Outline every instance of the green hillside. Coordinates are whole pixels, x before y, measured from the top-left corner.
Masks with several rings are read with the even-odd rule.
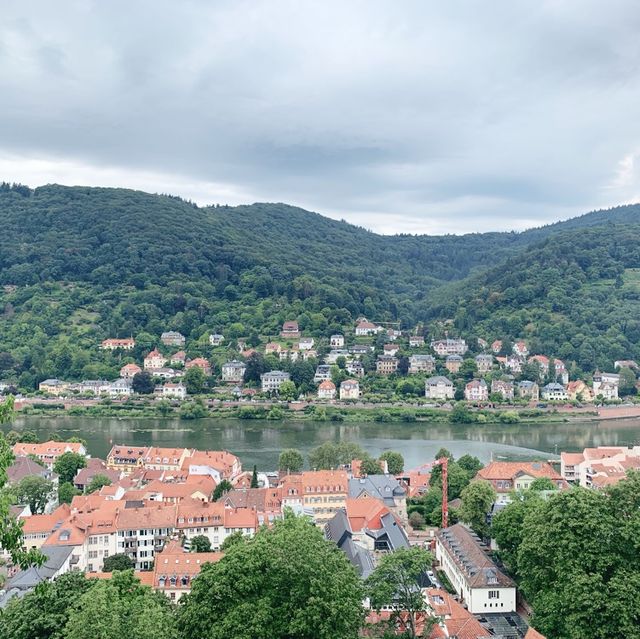
[[[598,367],[611,369],[614,360],[640,357],[640,224],[611,224],[561,231],[530,247],[496,267],[434,292],[428,314],[431,319],[453,318],[455,327],[464,334],[472,334],[489,339],[500,338],[506,339],[527,338],[532,351],[556,356],[569,362],[574,362],[585,371],[591,371]]]
[[[234,207],[198,207],[179,198],[128,190],[50,185],[33,190],[0,184],[0,378],[16,379],[27,389],[46,377],[88,378],[114,375],[121,361],[96,349],[103,338],[135,335],[139,344],[136,357],[155,344],[161,331],[175,329],[186,335],[194,349],[213,331],[223,331],[229,338],[276,335],[283,320],[296,318],[305,332],[319,337],[347,329],[360,314],[379,322],[398,321],[405,329],[424,321],[454,318],[459,331],[467,335],[530,337],[537,346],[585,366],[615,357],[635,356],[637,274],[630,269],[639,268],[632,227],[613,224],[640,222],[640,207],[622,207],[522,233],[493,233],[456,236],[384,236],[284,204],[258,204]]]

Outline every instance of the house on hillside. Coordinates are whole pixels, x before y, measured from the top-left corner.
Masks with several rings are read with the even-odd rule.
[[[157,349],[153,349],[144,359],[143,365],[145,370],[151,370],[160,369],[164,367],[167,362],[167,360]]]
[[[209,361],[201,357],[199,357],[194,359],[187,362],[185,368],[188,370],[192,368],[199,368],[203,371],[206,376],[210,376],[212,371]]]
[[[262,392],[279,392],[281,387],[284,382],[290,381],[290,373],[281,371],[276,370],[265,373],[261,375],[261,382]]]
[[[514,399],[514,386],[512,382],[501,380],[493,380],[491,384],[491,394],[500,394],[503,400],[509,401]]]
[[[541,391],[542,399],[549,401],[565,401],[569,398],[566,390],[563,385],[553,382],[555,383],[550,383],[544,386]]]
[[[322,399],[333,400],[336,395],[336,387],[334,383],[330,380],[324,380],[319,384],[317,393],[318,399]]]
[[[123,366],[120,370],[120,377],[126,379],[131,379],[138,373],[142,372],[142,369],[138,365],[133,363],[130,363]]]
[[[330,347],[333,349],[339,349],[344,347],[345,341],[344,336],[340,334],[335,334],[330,336]]]
[[[524,359],[528,356],[529,352],[526,342],[521,340],[514,343],[512,347],[513,354],[520,358]]]
[[[425,397],[430,399],[443,400],[453,399],[455,395],[455,388],[451,380],[443,376],[436,376],[428,378],[425,382]]]
[[[491,345],[491,349],[494,354],[497,354],[501,352],[503,344],[502,340],[495,340]]]
[[[593,390],[582,380],[577,380],[568,383],[566,389],[568,397],[571,401],[592,402],[594,398]]]
[[[172,398],[181,400],[185,399],[187,394],[186,387],[181,383],[167,383],[163,385],[155,388],[154,395],[164,398]]]
[[[222,377],[222,381],[226,383],[242,383],[246,369],[244,362],[236,360],[225,362],[221,367]]]
[[[468,348],[464,339],[455,339],[448,338],[440,340],[435,340],[431,342],[431,347],[439,356],[444,357],[448,355],[463,355],[467,352]]]
[[[164,345],[169,346],[184,346],[186,342],[185,336],[180,333],[176,331],[166,331],[161,334],[161,341]]]
[[[294,321],[285,321],[283,324],[280,335],[281,337],[286,339],[288,338],[292,339],[296,339],[300,337],[300,332],[298,322]]]
[[[518,396],[523,399],[528,399],[534,401],[539,401],[539,385],[534,381],[524,380],[517,383]]]
[[[380,355],[376,362],[376,373],[383,375],[389,375],[397,372],[399,360],[395,357],[390,355]]]
[[[425,343],[425,340],[423,336],[417,335],[413,335],[409,337],[409,346],[412,348],[419,348],[424,347]]]
[[[618,394],[620,375],[613,373],[601,373],[600,371],[596,371],[593,376],[593,392],[595,397],[601,396],[604,400],[618,399]]]
[[[354,400],[359,399],[360,395],[360,391],[359,382],[354,379],[350,379],[342,382],[340,386],[340,400]]]
[[[169,361],[170,365],[172,366],[176,365],[180,365],[184,366],[186,362],[187,357],[185,351],[181,350],[170,356]]]
[[[409,374],[416,374],[424,372],[427,373],[432,373],[435,369],[436,364],[435,359],[432,355],[424,354],[416,354],[409,357],[409,368],[408,370]]]
[[[209,344],[214,347],[220,346],[224,341],[225,337],[221,334],[210,334],[209,337]]]
[[[315,341],[313,337],[302,337],[299,342],[298,345],[299,350],[312,350],[315,343]]]
[[[488,387],[484,379],[475,379],[466,384],[464,394],[467,401],[475,402],[488,400]]]
[[[445,362],[445,366],[449,372],[454,373],[458,373],[464,361],[461,355],[447,355]]]
[[[364,377],[365,371],[362,363],[360,360],[354,359],[355,360],[348,361],[346,365],[346,371],[352,376],[360,378]]]
[[[105,340],[101,344],[101,349],[106,350],[132,350],[135,346],[135,341],[133,338],[117,339],[110,338]]]
[[[59,396],[66,393],[69,389],[70,383],[60,380],[51,378],[40,382],[38,387],[39,391],[51,395],[55,396]]]
[[[489,354],[478,354],[475,358],[477,368],[477,372],[481,374],[487,373],[492,369],[493,365],[493,356]]]
[[[361,318],[356,325],[355,332],[355,336],[367,336],[376,335],[383,330],[382,327],[376,325],[370,322],[365,318]]]

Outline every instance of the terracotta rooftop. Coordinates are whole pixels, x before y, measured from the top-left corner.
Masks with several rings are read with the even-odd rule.
[[[548,477],[554,480],[561,480],[562,478],[548,462],[506,462],[494,461],[477,472],[477,477],[491,481],[496,480],[512,480],[519,475],[526,474],[536,478],[541,477]]]

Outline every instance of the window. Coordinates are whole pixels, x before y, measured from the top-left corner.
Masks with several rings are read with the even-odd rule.
[[[488,598],[491,599],[499,599],[499,591],[497,590],[491,590],[489,591],[488,592]]]

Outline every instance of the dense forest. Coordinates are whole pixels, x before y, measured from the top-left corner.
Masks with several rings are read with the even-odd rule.
[[[640,253],[636,239],[640,221],[640,206],[621,207],[521,233],[495,233],[442,236],[381,236],[355,226],[282,204],[200,207],[176,197],[119,189],[49,186],[34,189],[6,184],[0,186],[0,378],[16,380],[23,389],[34,388],[44,377],[91,378],[115,375],[120,360],[96,348],[104,337],[137,337],[136,357],[156,343],[162,330],[177,330],[189,337],[188,345],[204,347],[209,332],[222,332],[231,340],[253,334],[276,335],[283,320],[296,318],[307,335],[322,336],[349,329],[360,314],[378,322],[396,321],[406,330],[419,324],[436,336],[446,328],[469,338],[529,339],[535,350],[565,359],[579,367],[611,366],[613,358],[640,357],[638,308]]]

